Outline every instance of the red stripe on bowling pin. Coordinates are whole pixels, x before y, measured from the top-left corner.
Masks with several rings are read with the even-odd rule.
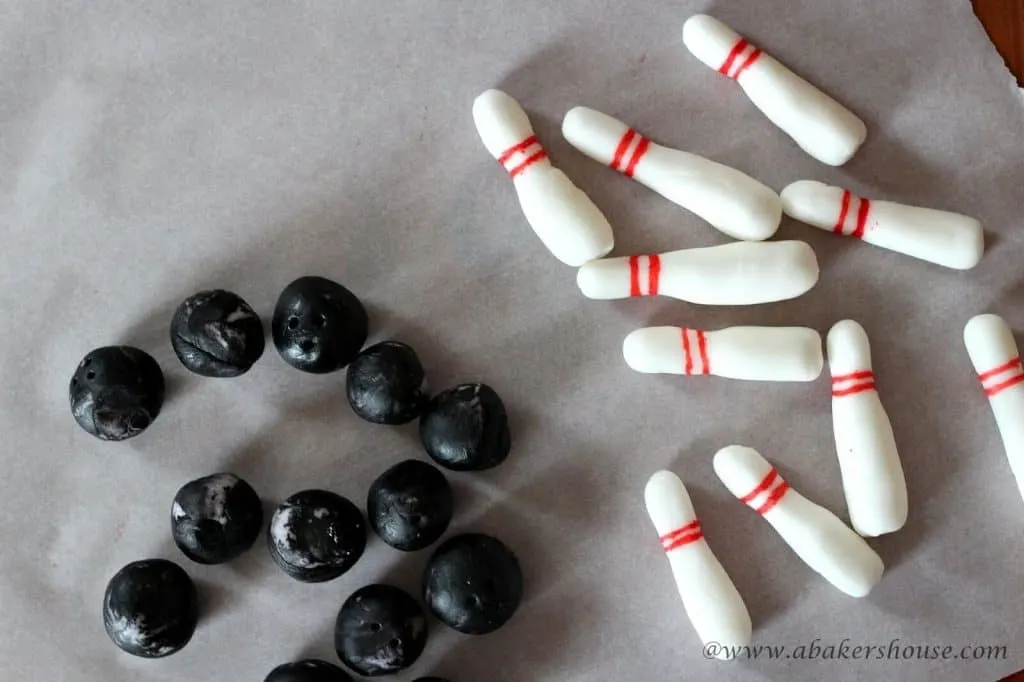
[[[664,535],[660,539],[663,548],[666,552],[670,552],[692,543],[704,537],[698,519]]]
[[[632,178],[638,164],[649,148],[650,141],[638,133],[633,129],[629,129],[622,137],[615,151],[610,167]]]
[[[660,256],[656,254],[629,257],[630,277],[630,297],[658,295],[661,269]],[[647,278],[643,277],[645,265]],[[646,290],[644,285],[646,279]]]
[[[755,509],[758,514],[763,516],[778,504],[790,488],[789,483],[783,480],[770,494],[761,506]]]
[[[745,38],[741,38],[733,47],[722,66],[718,70],[720,73],[736,80],[758,60],[762,56],[763,51],[751,43]]]
[[[773,467],[761,482],[749,493],[739,498],[740,501],[750,506],[759,514],[763,516],[778,504],[791,487],[779,474],[777,469]],[[762,503],[756,506],[753,504],[759,496],[767,494]]]
[[[978,375],[987,396],[991,398],[1004,390],[1024,381],[1024,370],[1020,357],[1016,357],[1003,364]]]
[[[872,370],[864,370],[844,375],[840,375],[832,377],[832,397],[842,397],[856,394],[864,391],[877,389]]]
[[[867,223],[870,211],[870,200],[854,195],[848,190],[844,190],[838,219],[833,229],[834,233],[859,239],[863,238],[867,227]],[[858,203],[855,222],[847,228],[848,219],[851,213],[851,205],[855,199]]]
[[[521,173],[531,166],[548,157],[535,135],[531,136],[509,148],[499,156],[498,161],[513,178]]]
[[[699,374],[710,375],[710,366],[707,345],[706,334],[703,330],[682,328],[681,332],[682,344],[685,361],[684,370],[686,375]],[[695,337],[695,341],[697,348],[697,353],[695,358],[693,346],[694,344],[690,339],[691,334]],[[700,365],[695,373],[694,369],[697,360]]]

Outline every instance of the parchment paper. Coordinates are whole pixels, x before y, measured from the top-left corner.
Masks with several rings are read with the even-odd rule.
[[[343,578],[315,587],[294,582],[274,567],[262,544],[230,566],[196,567],[177,552],[169,535],[169,505],[180,484],[227,469],[248,479],[272,507],[298,489],[326,486],[363,504],[370,481],[400,459],[423,456],[414,427],[392,429],[360,422],[344,403],[343,374],[315,377],[289,369],[271,348],[250,374],[231,381],[190,376],[172,355],[166,331],[176,303],[203,287],[240,292],[268,320],[278,292],[296,276],[321,273],[349,285],[371,307],[374,339],[400,338],[418,349],[435,388],[481,379],[497,387],[511,410],[515,452],[505,466],[481,475],[452,475],[460,506],[454,528],[495,533],[519,553],[528,579],[528,599],[508,627],[487,637],[463,637],[435,623],[426,654],[400,681],[434,673],[458,682],[638,680],[987,680],[1024,666],[1024,509],[986,403],[961,344],[962,326],[973,313],[996,311],[1024,332],[1020,265],[1024,246],[1024,111],[1015,86],[965,0],[742,0],[625,3],[607,0],[191,2],[8,0],[0,10],[0,210],[3,331],[0,646],[4,680],[261,680],[274,665],[308,654],[332,659],[333,618],[345,597],[363,584],[384,580],[418,593],[427,551],[403,556],[372,537],[365,558]],[[989,251],[976,271],[951,271],[786,221],[778,237],[808,240],[824,270],[818,288],[794,302],[750,308],[710,309],[670,300],[588,301],[574,287],[575,273],[545,252],[522,218],[510,181],[479,142],[469,112],[474,95],[496,85],[523,101],[554,161],[593,196],[617,229],[616,255],[725,243],[726,238],[678,207],[570,149],[557,132],[563,112],[581,103],[617,116],[658,141],[738,167],[776,188],[805,177],[842,184],[863,195],[973,214],[986,224]],[[871,337],[880,392],[892,418],[909,484],[912,516],[903,532],[871,542],[888,564],[884,579],[866,600],[849,599],[809,570],[757,515],[732,498],[712,473],[711,455],[730,442],[756,446],[804,494],[846,517],[831,429],[828,373],[812,385],[751,384],[720,379],[638,376],[621,361],[620,342],[631,329],[647,325],[801,324],[823,331],[845,316],[860,320]],[[663,466],[678,472],[689,486],[708,539],[749,604],[759,645],[829,644],[1006,645],[1008,657],[997,661],[704,661],[642,504],[643,483]],[[711,11],[845,103],[869,123],[869,141],[847,167],[833,170],[814,161],[764,119],[734,84],[701,65],[680,43],[682,21],[697,11]],[[147,662],[122,654],[105,638],[99,605],[107,579],[128,561],[157,556],[176,559],[190,571],[204,594],[204,618],[192,644],[169,659]],[[73,424],[66,386],[79,359],[93,347],[114,343],[139,345],[160,360],[172,388],[164,413],[143,436],[122,444],[99,443]]]

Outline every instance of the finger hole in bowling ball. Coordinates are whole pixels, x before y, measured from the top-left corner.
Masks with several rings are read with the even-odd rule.
[[[307,353],[311,352],[314,348],[314,342],[309,340],[301,342],[300,347],[303,352]]]
[[[378,623],[372,623],[370,626],[370,630],[375,633],[379,633],[382,629],[382,625]]]
[[[91,380],[95,379],[96,374],[94,373],[96,372],[89,370],[91,371],[87,372],[86,377],[87,380]]]
[[[288,324],[288,328],[293,330],[297,328],[299,324],[298,318],[294,316],[289,318]]]

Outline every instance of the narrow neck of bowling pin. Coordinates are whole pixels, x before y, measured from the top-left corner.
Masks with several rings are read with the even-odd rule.
[[[535,135],[531,135],[506,149],[497,159],[513,179],[530,169],[538,164],[549,163],[547,154]]]
[[[990,398],[994,397],[1003,391],[1024,381],[1024,367],[1019,356],[1017,356],[1000,365],[986,371],[979,372],[978,376],[986,395]]]
[[[661,536],[660,539],[662,546],[666,553],[670,553],[674,551],[689,545],[703,538],[703,534],[700,525],[699,520],[695,520]]]
[[[773,466],[771,469],[755,488],[739,499],[763,516],[776,507],[790,489],[789,485]]]
[[[705,331],[697,329],[682,328],[680,332],[683,355],[683,371],[687,376],[696,374],[705,375],[711,374],[711,368],[708,347],[708,335]]]
[[[843,374],[833,374],[831,382],[832,384],[832,397],[837,398],[844,397],[857,394],[866,391],[876,390],[876,387],[873,372],[870,368],[860,370]]]
[[[657,254],[628,256],[630,283],[629,297],[652,296],[659,294],[660,283],[662,270],[661,256]]]
[[[871,203],[869,199],[857,196],[848,190],[844,189],[842,195],[836,221],[832,229],[833,233],[859,239],[863,239],[867,230],[871,207]]]
[[[650,140],[640,134],[635,130],[631,128],[624,133],[617,146],[609,167],[629,177],[633,178],[640,162],[649,149],[651,144]]]
[[[743,36],[738,36],[737,40],[724,60],[718,67],[718,72],[738,82],[741,76],[757,62],[764,55],[763,51]]]

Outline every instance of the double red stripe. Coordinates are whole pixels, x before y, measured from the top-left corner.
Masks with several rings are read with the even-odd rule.
[[[547,158],[546,151],[540,145],[537,136],[533,135],[514,145],[508,149],[499,156],[498,161],[502,166],[506,168],[509,174],[513,178],[537,162]],[[530,147],[537,146],[539,150],[530,155],[518,164],[511,168],[507,168],[508,162],[517,154],[525,154]]]
[[[790,488],[789,483],[782,479],[777,470],[774,466],[757,486],[749,493],[739,498],[741,502],[749,505],[760,496],[766,492],[771,491],[762,504],[754,508],[757,513],[763,515],[776,506]]]
[[[833,229],[836,234],[845,235],[845,228],[851,205],[853,199],[856,198],[859,202],[856,221],[853,231],[847,235],[858,239],[862,239],[866,230],[868,217],[870,212],[870,200],[865,198],[857,197],[848,190],[843,191],[839,217]]]
[[[681,331],[682,343],[685,361],[685,374],[690,375],[694,373],[694,355],[692,351],[692,345],[689,336],[689,332],[693,332],[696,337],[698,354],[701,365],[701,369],[700,374],[710,374],[710,367],[707,346],[706,333],[702,330],[697,329],[693,330],[683,328]]]
[[[1004,364],[978,375],[987,396],[991,398],[1004,390],[1020,383],[1024,380],[1024,369],[1020,357],[1015,357]],[[997,381],[994,384],[991,380],[996,379],[1009,373],[1016,373],[1008,378]]]
[[[756,508],[755,511],[762,516],[777,505],[790,488],[789,483],[783,480],[771,493],[760,507]]]
[[[632,178],[639,162],[646,153],[650,145],[650,141],[637,133],[634,129],[629,129],[622,137],[615,151],[610,167]],[[640,137],[627,162],[626,160],[627,153],[633,141],[636,137]]]
[[[761,49],[754,46],[745,38],[741,38],[733,47],[722,66],[718,70],[720,73],[736,80],[760,58],[763,53]],[[747,48],[752,48],[745,60],[734,70],[733,68]]]
[[[646,295],[658,295],[661,269],[660,256],[656,254],[642,256],[630,256],[628,260],[630,269],[630,296],[634,297]],[[647,265],[647,282],[646,293],[642,287],[643,281],[641,263],[645,258]]]
[[[876,389],[873,372],[870,370],[865,370],[843,375],[832,376],[832,397],[842,397],[859,393],[864,391]],[[850,384],[845,386],[842,384]]]
[[[664,535],[660,539],[662,546],[666,552],[670,552],[703,538],[703,534],[698,519]]]

